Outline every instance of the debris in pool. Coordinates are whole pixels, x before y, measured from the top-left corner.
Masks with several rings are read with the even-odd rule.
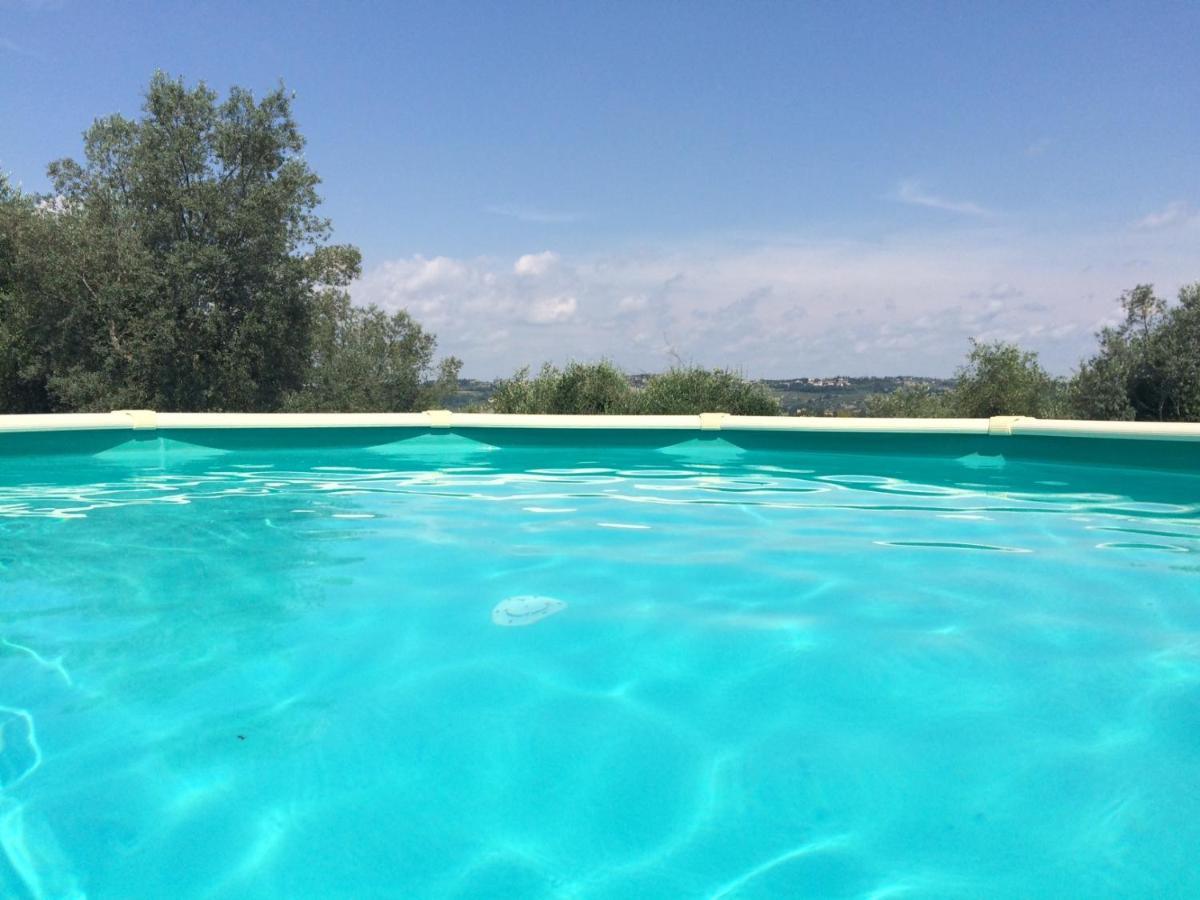
[[[524,626],[533,624],[566,608],[567,604],[563,601],[554,598],[542,596],[517,596],[504,599],[493,608],[491,616],[493,624],[508,627]]]

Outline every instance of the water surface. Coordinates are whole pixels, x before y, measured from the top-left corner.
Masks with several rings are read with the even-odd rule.
[[[420,456],[349,449],[218,453],[164,465],[119,456],[6,461],[0,477],[0,895],[16,897],[933,897],[1200,897],[1200,478],[1180,474],[1016,462],[737,451],[715,445],[676,452],[513,450]],[[491,612],[508,598],[533,596],[566,604],[525,627],[497,627]]]

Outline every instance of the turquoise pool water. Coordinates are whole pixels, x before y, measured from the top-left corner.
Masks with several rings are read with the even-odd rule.
[[[8,457],[0,467],[0,897],[288,898],[301,897],[671,898],[688,897],[1198,897],[1200,885],[1200,478],[1184,473],[1020,461],[981,453],[945,456],[746,450],[721,440],[648,448],[485,449],[453,435],[371,449],[140,448],[117,444],[90,457]]]

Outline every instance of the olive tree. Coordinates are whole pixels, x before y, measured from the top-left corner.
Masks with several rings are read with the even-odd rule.
[[[1000,415],[1025,415],[1039,417],[1054,417],[1061,411],[1061,384],[1041,367],[1036,353],[1022,350],[1014,344],[1002,342],[986,343],[972,340],[966,362],[956,371],[956,383],[946,400],[952,415],[963,417],[988,417]]]
[[[1181,288],[1176,305],[1170,305],[1154,293],[1153,285],[1139,285],[1121,296],[1125,319],[1120,325],[1102,330],[1098,335],[1099,351],[1082,364],[1071,383],[1069,393],[1073,411],[1082,418],[1166,421],[1200,421],[1200,282]]]
[[[358,268],[358,250],[331,244],[331,224],[318,214],[318,178],[303,157],[304,140],[292,113],[292,98],[281,86],[259,98],[235,86],[223,100],[202,82],[193,88],[160,72],[150,82],[140,117],[107,116],[85,131],[82,160],[63,159],[49,165],[53,194],[40,198],[23,197],[5,186],[0,193],[0,412],[95,410],[139,406],[162,409],[270,411],[286,403],[323,408],[406,408],[425,399],[413,383],[426,380],[434,340],[402,312],[391,316],[351,306],[344,288]],[[455,365],[449,360],[440,374],[448,377]]]

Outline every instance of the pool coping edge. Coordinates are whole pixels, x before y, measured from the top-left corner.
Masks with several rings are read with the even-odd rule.
[[[424,428],[437,431],[455,428],[519,429],[719,431],[782,431],[899,434],[940,434],[1049,437],[1142,439],[1180,441],[1200,441],[1200,423],[1114,422],[1042,419],[1022,416],[999,416],[988,418],[889,418],[738,416],[717,412],[694,415],[645,416],[623,415],[525,415],[453,412],[449,410],[430,410],[413,413],[175,413],[146,410],[116,410],[108,413],[0,415],[0,433],[33,433],[87,431],[161,431],[199,429]]]

